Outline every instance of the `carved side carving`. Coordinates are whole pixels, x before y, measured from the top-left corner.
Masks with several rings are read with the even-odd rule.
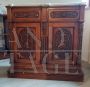
[[[83,29],[83,23],[80,23],[80,25],[78,31],[78,41],[79,39],[78,49],[79,53],[78,51],[78,56],[77,63],[80,64],[81,64],[81,55],[82,45],[82,41]]]
[[[42,35],[47,35],[47,29],[46,28],[48,27],[47,22],[42,22],[42,30],[41,31]]]
[[[78,17],[78,12],[74,11],[52,11],[50,14],[51,18],[74,18]]]
[[[53,31],[53,49],[55,52],[54,51],[53,56],[57,59],[65,59],[65,53],[69,53],[71,57],[70,49],[71,51],[72,49],[72,35],[70,31],[68,30],[66,29],[68,28],[54,28]]]
[[[38,18],[39,16],[39,12],[35,11],[30,11],[32,12],[15,12],[14,15],[16,18]]]
[[[48,50],[48,41],[47,28],[47,22],[43,22],[42,24],[41,33],[41,51],[42,49],[41,57],[43,60],[43,58],[47,52],[45,51]],[[42,60],[40,61],[42,62]]]
[[[41,53],[42,59],[44,57],[47,52],[46,50],[48,49],[48,37],[42,37],[41,39],[42,45],[41,43],[41,47],[42,55]]]

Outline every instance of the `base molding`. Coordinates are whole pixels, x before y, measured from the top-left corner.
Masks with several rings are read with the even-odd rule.
[[[34,79],[38,79],[51,80],[58,80],[69,81],[73,81],[82,82],[84,80],[84,76],[83,73],[73,74],[53,74],[39,73],[23,73],[19,72],[21,73],[9,73],[9,75],[7,76],[14,78],[23,78]]]

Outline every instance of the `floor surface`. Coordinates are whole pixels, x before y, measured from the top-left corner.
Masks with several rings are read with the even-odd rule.
[[[0,60],[0,76],[1,74],[0,79],[0,87],[19,87],[17,86],[22,87],[90,87],[90,65],[86,63],[83,63],[83,70],[85,74],[85,78],[84,82],[78,82],[64,81],[49,80],[43,80],[29,79],[23,79],[9,78],[5,77],[7,76],[7,73],[6,73],[8,69],[9,65],[10,67],[9,61],[10,63],[9,59],[4,59],[6,60]]]

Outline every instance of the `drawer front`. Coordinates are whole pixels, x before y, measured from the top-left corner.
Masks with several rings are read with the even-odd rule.
[[[49,9],[49,21],[75,21],[79,20],[79,10],[73,10],[69,9],[65,10],[59,9]]]
[[[12,11],[12,20],[15,21],[25,22],[34,21],[40,21],[41,12],[40,8],[20,8],[16,9],[18,8],[13,8]]]

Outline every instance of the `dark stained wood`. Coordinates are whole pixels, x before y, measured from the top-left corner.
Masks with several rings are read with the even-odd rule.
[[[41,17],[41,9],[39,8],[25,8],[21,9],[21,8],[16,9],[18,8],[13,8],[12,13],[13,13],[12,16],[12,20],[15,21],[19,21],[20,22],[25,21],[23,22],[28,21],[40,21]]]
[[[84,78],[83,73],[81,67],[81,50],[82,38],[82,34],[84,18],[84,9],[85,5],[68,5],[64,6],[65,5],[61,6],[7,6],[8,19],[9,27],[8,25],[10,41],[11,53],[13,53],[13,58],[10,70],[9,71],[9,76],[17,78],[23,78],[42,79],[63,80],[72,81],[83,81]],[[14,34],[16,32],[18,39],[20,42],[21,47],[18,47],[16,37]],[[34,34],[34,36],[33,37],[29,35],[30,32]],[[67,55],[65,58],[66,53],[70,56],[66,59]],[[26,30],[29,29],[29,31]],[[32,56],[32,57],[30,56],[31,54]],[[36,37],[37,39],[34,38]],[[26,43],[27,41],[27,45]]]
[[[77,21],[79,18],[79,10],[67,9],[68,10],[64,9],[63,10],[59,8],[60,9],[56,8],[57,9],[53,8],[54,9],[50,8],[49,9],[49,21],[69,21],[67,20],[71,21],[74,20],[72,21]]]
[[[82,82],[84,78],[83,75],[83,73],[78,74],[74,75],[76,74],[51,74],[39,73],[40,74],[34,73],[13,73],[15,74],[10,74],[10,77],[17,78],[22,78],[35,79],[39,79],[52,80],[60,80],[69,81],[73,81]]]

